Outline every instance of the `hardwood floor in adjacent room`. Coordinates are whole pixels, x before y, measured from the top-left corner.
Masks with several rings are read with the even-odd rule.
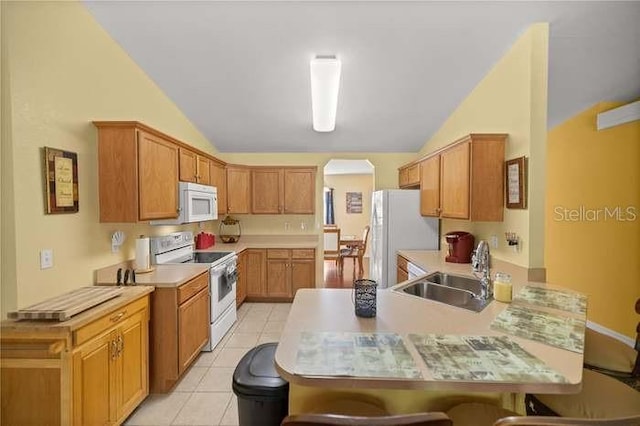
[[[343,275],[341,277],[338,272],[335,261],[331,260],[324,260],[324,288],[352,288],[355,279],[353,263],[350,259],[345,260]],[[365,257],[363,262],[364,272],[363,278],[368,278],[369,270],[369,259]],[[357,263],[356,268],[357,270]]]

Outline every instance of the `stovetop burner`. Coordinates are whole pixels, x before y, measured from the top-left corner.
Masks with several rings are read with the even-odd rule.
[[[194,263],[213,263],[233,253],[234,252],[195,252],[194,255]]]

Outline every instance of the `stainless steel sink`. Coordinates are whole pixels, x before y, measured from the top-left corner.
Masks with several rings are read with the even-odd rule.
[[[467,290],[478,296],[481,294],[481,284],[480,280],[473,278],[455,275],[439,272],[434,272],[423,279],[429,282],[459,289]]]
[[[396,289],[396,291],[400,291],[410,295],[478,312],[482,311],[493,299],[482,300],[479,296],[481,293],[481,282],[472,278],[465,277],[438,272],[434,272],[418,281]]]

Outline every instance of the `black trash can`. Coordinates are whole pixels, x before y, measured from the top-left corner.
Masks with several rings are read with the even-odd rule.
[[[245,354],[234,371],[232,387],[238,401],[239,426],[251,426],[255,425],[274,426],[279,426],[288,413],[288,400],[289,386],[288,382],[281,378],[275,368],[274,360],[277,343],[266,343],[257,346]]]

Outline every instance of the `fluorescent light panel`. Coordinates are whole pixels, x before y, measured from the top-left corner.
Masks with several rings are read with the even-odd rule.
[[[313,121],[313,129],[318,132],[332,132],[335,128],[336,115],[341,71],[341,61],[333,57],[316,57],[310,61],[311,88]]]

